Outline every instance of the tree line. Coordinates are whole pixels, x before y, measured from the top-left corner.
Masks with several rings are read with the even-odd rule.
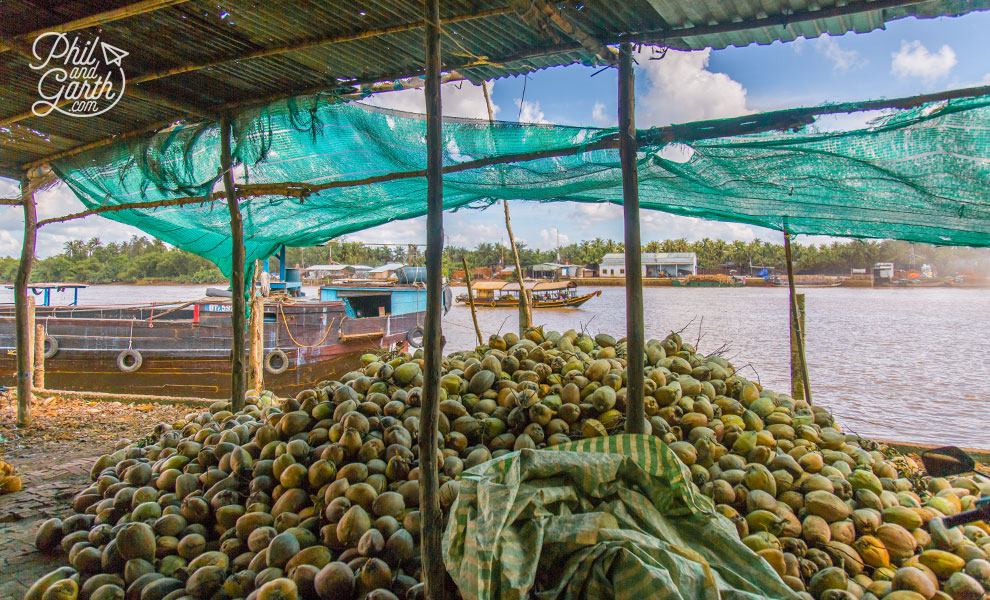
[[[129,283],[157,281],[181,283],[214,283],[226,280],[219,269],[207,259],[142,236],[134,236],[127,242],[103,244],[99,239],[66,242],[61,254],[36,261],[31,274],[31,282]],[[870,269],[876,262],[893,262],[899,269],[918,268],[923,264],[932,264],[941,276],[963,273],[990,274],[990,250],[961,247],[939,247],[894,240],[854,240],[820,245],[792,244],[792,251],[798,273],[846,275],[852,269]],[[692,242],[681,239],[651,241],[643,246],[643,252],[693,252],[697,254],[699,268],[712,268],[731,263],[744,268],[750,265],[785,268],[783,245],[757,239],[750,242],[704,239]],[[308,248],[287,248],[287,265],[303,267],[331,262],[375,266],[391,262],[423,266],[423,246],[383,246],[348,242]],[[524,242],[516,242],[523,266],[552,261],[586,265],[600,263],[605,254],[624,252],[624,243],[609,239],[596,238],[568,244],[552,250],[529,249]],[[473,249],[448,245],[443,252],[443,272],[448,276],[462,267],[462,257],[471,269],[513,264],[511,251],[498,243],[482,242]],[[12,282],[16,274],[18,258],[0,258],[0,281]],[[278,270],[277,260],[272,260],[271,269]]]
[[[29,279],[33,282],[75,282],[93,284],[150,282],[201,283],[221,282],[226,280],[221,271],[209,260],[189,252],[170,247],[160,240],[135,235],[128,241],[105,244],[95,237],[85,242],[78,240],[66,242],[60,254],[35,261]],[[18,266],[18,258],[0,258],[0,281],[13,282]]]

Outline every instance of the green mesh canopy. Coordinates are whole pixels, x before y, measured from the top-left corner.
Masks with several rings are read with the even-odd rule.
[[[640,201],[643,208],[715,220],[742,222],[793,233],[872,238],[891,238],[945,245],[990,246],[990,96],[938,102],[888,116],[865,129],[847,132],[822,132],[812,129],[687,142],[692,152],[671,152],[667,144],[643,145],[638,156]],[[214,122],[179,126],[53,162],[52,167],[88,208],[202,195],[205,203],[166,208],[126,210],[104,214],[174,245],[210,259],[229,275],[231,262],[229,214],[222,201],[209,201],[210,194],[221,189],[219,127]],[[340,103],[327,94],[283,100],[240,114],[234,123],[232,148],[239,185],[297,182],[313,185],[426,168],[425,117],[356,103]],[[281,246],[306,246],[394,220],[426,214],[426,179],[415,177],[367,185],[328,189],[301,199],[279,195],[241,199],[247,262],[273,254]],[[522,161],[444,175],[444,207],[484,206],[500,199],[622,203],[621,174],[618,149],[586,150],[571,156]],[[616,133],[615,129],[450,119],[443,123],[444,165],[508,154],[587,146]],[[641,139],[650,140],[650,131],[642,130]]]

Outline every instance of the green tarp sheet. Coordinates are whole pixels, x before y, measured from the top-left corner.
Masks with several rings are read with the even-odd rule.
[[[641,207],[708,219],[743,222],[793,233],[910,240],[938,244],[990,246],[990,96],[935,103],[890,115],[869,128],[848,132],[822,132],[811,129],[689,142],[690,152],[671,152],[666,142],[642,146],[638,162]],[[238,183],[269,184],[292,182],[315,185],[425,169],[425,119],[418,115],[339,101],[324,94],[278,101],[240,114],[234,122],[233,152]],[[215,123],[186,124],[52,162],[52,167],[88,208],[200,196],[206,200],[219,189],[219,131]],[[273,254],[281,246],[305,246],[394,220],[426,214],[426,180],[419,177],[327,189],[304,198],[259,196],[241,199],[247,262]],[[499,199],[622,203],[621,169],[617,149],[603,149],[455,172],[444,176],[444,207],[484,206]],[[443,162],[447,166],[509,154],[565,149],[583,149],[617,130],[446,118],[443,124]],[[106,215],[210,260],[229,275],[231,250],[228,212],[222,201],[178,207],[124,210]]]
[[[537,450],[515,452],[465,471],[442,543],[446,567],[466,600],[509,600],[526,598],[571,600],[644,599],[677,600],[744,600],[797,598],[766,562],[741,543],[731,522],[715,511],[711,502],[692,485],[688,469],[664,443],[652,436],[625,434],[584,440]]]

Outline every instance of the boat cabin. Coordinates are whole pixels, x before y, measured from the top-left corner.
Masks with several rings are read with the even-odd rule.
[[[535,301],[553,301],[569,299],[576,297],[577,283],[570,280],[552,281],[524,280],[525,288],[531,292]],[[492,281],[482,281],[473,283],[471,287],[476,303],[487,303],[501,299],[512,299],[518,301],[520,287],[518,282]]]
[[[426,310],[427,292],[425,286],[403,285],[391,285],[384,283],[367,283],[350,282],[323,286],[320,289],[320,300],[325,302],[330,301],[343,301],[347,316],[351,318],[363,318],[414,313]]]
[[[524,281],[526,289],[530,290],[535,301],[557,301],[564,300],[576,297],[577,284],[573,281],[567,280],[559,281]],[[518,282],[509,282],[499,290],[501,294],[518,299],[519,295],[519,286]]]

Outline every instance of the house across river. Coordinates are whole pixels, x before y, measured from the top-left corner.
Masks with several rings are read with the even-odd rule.
[[[697,255],[692,252],[680,252],[678,253],[642,253],[642,276],[650,278],[673,277],[680,277],[697,274]],[[599,277],[626,277],[625,270],[625,257],[623,253],[607,253],[601,261],[599,272]]]

